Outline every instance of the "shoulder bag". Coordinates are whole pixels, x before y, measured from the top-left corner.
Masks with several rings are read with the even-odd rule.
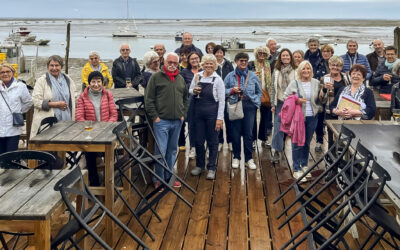
[[[243,119],[244,117],[242,101],[242,97],[239,97],[239,99],[236,103],[232,104],[231,105],[229,101],[227,102],[227,106],[228,112],[229,120],[233,121],[234,120]],[[245,84],[245,88],[246,90],[247,86],[249,75],[251,73],[248,73],[246,79]],[[240,84],[240,80],[238,79],[239,80],[239,84]]]
[[[4,97],[1,91],[0,92],[0,93],[7,106],[12,114],[13,120],[13,126],[18,127],[24,126],[25,125],[24,122],[23,114],[22,113],[18,113],[12,112],[11,108],[10,107]]]

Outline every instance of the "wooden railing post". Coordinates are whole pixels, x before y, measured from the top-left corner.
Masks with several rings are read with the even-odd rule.
[[[400,56],[400,50],[399,52],[400,48],[400,27],[396,27],[394,30],[394,45],[397,49],[398,53],[399,58]]]

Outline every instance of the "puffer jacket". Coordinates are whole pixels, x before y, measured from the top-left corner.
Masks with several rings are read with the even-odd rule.
[[[106,88],[110,89],[113,85],[114,84],[113,79],[111,75],[107,66],[102,62],[100,62],[101,70],[101,74],[103,75],[104,79],[105,86]],[[87,88],[89,86],[88,81],[88,77],[90,73],[94,71],[89,62],[87,62],[84,66],[81,73],[81,82],[85,84]]]
[[[89,120],[93,121],[97,121],[94,106],[89,97],[88,91],[89,89],[87,87],[78,99],[76,111],[75,116],[76,121],[85,121]],[[112,122],[117,121],[118,116],[112,93],[103,87],[101,99],[100,112],[100,121],[108,122]]]
[[[25,113],[31,108],[32,104],[32,99],[26,86],[23,82],[14,79],[12,83],[9,88],[5,87],[2,82],[0,85],[0,91],[2,96],[0,96],[0,137],[7,137],[19,135],[22,133],[22,127],[13,127],[13,121],[12,112],[21,113]],[[5,101],[9,104],[10,110],[5,102]]]

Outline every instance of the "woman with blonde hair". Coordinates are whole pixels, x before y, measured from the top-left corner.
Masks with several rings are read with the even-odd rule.
[[[301,50],[297,50],[293,52],[293,58],[296,69],[297,68],[299,64],[303,61],[304,61],[304,52]]]
[[[310,143],[317,125],[317,116],[320,109],[321,108],[319,95],[320,85],[319,81],[313,78],[313,71],[311,63],[306,60],[299,64],[297,71],[297,80],[293,80],[286,89],[284,95],[284,99],[293,94],[297,94],[298,98],[296,104],[302,106],[302,111],[304,116],[305,136],[305,142],[303,146],[301,146],[297,143],[292,143],[293,175],[294,178],[299,179],[308,169],[308,160],[310,149]],[[307,177],[311,177],[310,173]]]
[[[218,67],[217,61],[214,55],[210,54],[206,54],[202,58],[201,64],[203,71],[196,74],[193,79],[190,86],[189,93],[195,96],[194,98],[194,114],[196,137],[195,143],[196,145],[196,167],[191,172],[192,175],[199,175],[204,171],[205,165],[205,149],[204,144],[206,139],[209,150],[209,158],[207,166],[208,172],[206,178],[211,180],[215,179],[216,165],[216,161],[218,153],[218,134],[223,125],[224,110],[225,104],[225,85],[221,78],[215,71]]]
[[[255,60],[249,62],[248,66],[249,70],[255,72],[258,77],[262,90],[266,92],[269,96],[272,81],[271,72],[271,68],[269,63],[267,59],[270,55],[270,50],[265,46],[259,46],[254,49]],[[258,130],[258,137],[262,142],[262,146],[266,147],[271,145],[268,139],[272,129],[272,114],[270,106],[262,105],[260,107],[260,122]],[[255,116],[253,132],[253,140],[257,142],[257,121]]]
[[[32,107],[32,99],[25,83],[14,78],[15,69],[9,64],[4,63],[0,65],[0,78],[1,82],[0,89],[0,115],[2,119],[0,121],[0,154],[11,151],[18,150],[19,137],[22,132],[22,126],[18,126],[13,123],[13,113],[25,113]]]

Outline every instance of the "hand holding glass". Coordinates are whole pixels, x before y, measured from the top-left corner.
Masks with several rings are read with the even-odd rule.
[[[131,88],[132,87],[132,83],[131,78],[127,77],[126,80],[126,84],[127,88]]]

